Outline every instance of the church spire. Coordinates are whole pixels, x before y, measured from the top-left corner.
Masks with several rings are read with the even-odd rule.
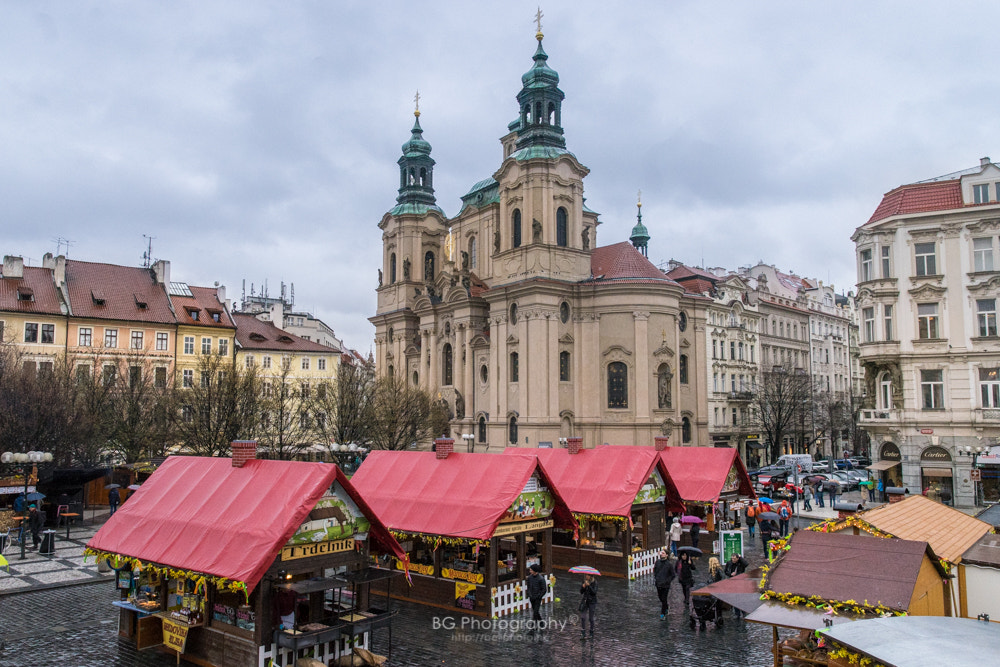
[[[436,207],[436,201],[433,188],[433,168],[435,161],[430,157],[431,145],[423,138],[419,118],[421,113],[419,107],[420,96],[417,90],[414,100],[415,105],[414,114],[415,119],[410,139],[402,145],[402,155],[397,162],[400,167],[400,185],[397,203],[401,205],[410,204]]]
[[[641,198],[641,190],[639,190],[637,196],[637,223],[633,228],[631,233],[630,240],[634,247],[640,251],[645,258],[647,255],[647,245],[650,237],[646,228],[642,223],[641,209],[642,205]]]
[[[565,97],[563,92],[558,88],[559,78],[558,73],[547,65],[548,57],[542,46],[543,34],[541,30],[542,13],[540,7],[535,16],[537,48],[533,58],[535,65],[522,76],[522,88],[516,99],[520,107],[517,148],[521,149],[530,146],[546,146],[565,148],[565,140],[561,123],[561,103]]]

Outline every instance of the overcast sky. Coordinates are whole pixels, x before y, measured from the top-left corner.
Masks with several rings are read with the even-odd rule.
[[[495,173],[502,156],[498,140],[517,113],[516,96],[535,47],[534,2],[138,2],[1,2],[0,10],[0,249],[35,264],[67,238],[69,258],[141,266],[147,235],[153,237],[153,257],[171,260],[173,279],[206,286],[220,280],[233,299],[266,281],[273,297],[281,282],[294,283],[296,306],[325,320],[352,347],[369,352],[381,250],[379,220],[395,203],[400,145],[409,138],[415,90],[420,89],[423,135],[433,146],[437,203],[451,216],[472,184]],[[592,172],[584,181],[588,207],[601,213],[600,245],[626,240],[635,221],[636,192],[641,188],[650,260],[733,268],[761,261],[851,290],[856,277],[851,232],[869,218],[886,190],[978,164],[980,156],[998,157],[997,2],[596,2],[576,0],[543,5],[544,45],[566,95],[562,116],[568,147]]]

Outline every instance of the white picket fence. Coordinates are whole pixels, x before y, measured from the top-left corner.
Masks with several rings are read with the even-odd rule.
[[[530,609],[530,602],[527,596],[527,585],[525,580],[504,583],[497,586],[491,596],[491,617],[495,618],[521,612]],[[548,575],[548,591],[542,600],[543,604],[550,603],[554,600],[555,582],[555,575]]]
[[[663,549],[653,549],[641,552],[634,553],[629,557],[628,574],[629,580],[635,580],[640,576],[652,573],[659,553]]]
[[[351,655],[353,647],[370,649],[370,634],[367,632],[353,637],[341,637],[333,641],[323,642],[296,652],[290,649],[271,644],[258,647],[258,667],[293,667],[299,658],[310,657],[319,660],[325,664],[334,664],[342,656]]]

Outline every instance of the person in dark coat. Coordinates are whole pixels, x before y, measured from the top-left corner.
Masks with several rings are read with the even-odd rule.
[[[45,516],[44,511],[38,510],[35,504],[29,505],[28,528],[32,534],[33,544],[33,548],[37,550],[41,539],[41,532],[44,526],[45,520]]]
[[[813,485],[814,495],[815,498],[819,507],[824,507],[823,490],[823,483],[821,479],[817,478]]]
[[[726,564],[724,569],[726,577],[732,577],[744,573],[748,565],[747,561],[738,553],[733,553],[730,559]]]
[[[755,536],[755,527],[757,522],[756,515],[758,510],[752,502],[748,506],[745,512],[745,518],[748,529],[749,539],[752,543]]]
[[[690,530],[691,541],[693,547],[698,548],[699,544],[699,540],[701,529],[700,523],[693,523]]]
[[[533,615],[532,618],[536,623],[542,620],[540,612],[540,606],[548,588],[545,578],[541,574],[541,568],[536,562],[529,567],[530,573],[527,579],[527,593],[531,606]]]
[[[762,542],[766,550],[768,542],[772,539],[772,537],[774,526],[773,522],[770,520],[762,519],[760,522],[760,530]]]
[[[590,637],[594,638],[594,628],[597,600],[597,582],[594,576],[587,574],[580,588],[581,598],[579,609],[580,615],[581,639],[586,639],[586,620],[589,615],[590,633]]]
[[[120,493],[117,487],[109,490],[108,497],[110,509],[110,515],[113,515],[117,509],[120,503],[121,498]]]
[[[691,588],[694,584],[694,576],[695,566],[690,552],[683,552],[680,556],[676,568],[679,582],[681,585],[686,606],[690,606],[690,592]]]
[[[669,607],[668,597],[671,584],[676,575],[674,569],[674,565],[670,560],[666,549],[662,549],[660,553],[659,558],[654,565],[654,579],[661,606],[660,620],[665,619]]]

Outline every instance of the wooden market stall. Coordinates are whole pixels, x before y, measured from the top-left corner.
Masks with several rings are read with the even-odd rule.
[[[575,519],[541,463],[533,457],[500,456],[482,453],[453,453],[453,440],[436,440],[436,451],[372,451],[352,478],[353,484],[401,543],[409,558],[412,588],[396,582],[392,595],[422,603],[493,617],[525,609],[528,603],[525,595],[527,568],[537,562],[545,572],[550,572],[553,527],[576,529]],[[552,600],[552,586],[546,599]]]
[[[567,449],[506,449],[504,454],[537,457],[573,513],[579,525],[578,536],[573,530],[553,529],[552,567],[564,569],[578,565],[589,565],[598,569],[602,575],[633,578],[651,572],[659,549],[666,546],[666,514],[667,510],[679,513],[684,509],[678,491],[657,452],[649,448],[603,446],[583,450],[580,438],[570,438]]]
[[[705,519],[705,541],[710,545],[718,539],[719,521],[727,521],[731,517],[738,520],[742,498],[756,498],[752,482],[736,449],[728,447],[663,447],[659,444],[667,438],[657,437],[657,448],[661,450],[659,454],[685,505],[685,513]],[[689,543],[689,538],[686,534],[685,541]]]
[[[370,551],[406,558],[396,541],[339,469],[331,464],[255,459],[256,442],[234,442],[234,458],[170,457],[107,522],[88,544],[87,553],[107,562],[116,570],[120,635],[134,641],[140,650],[164,645],[191,663],[223,667],[286,666],[307,655],[329,664],[356,647],[369,648],[373,630],[391,625],[392,609],[373,605],[372,589],[389,586],[396,572],[371,568]]]

